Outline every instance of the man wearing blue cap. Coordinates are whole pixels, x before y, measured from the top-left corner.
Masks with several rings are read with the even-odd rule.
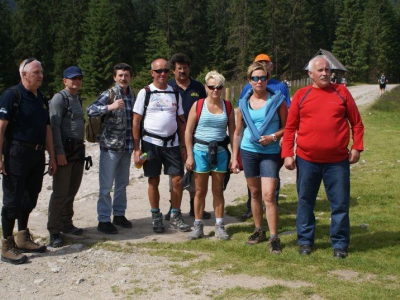
[[[76,66],[71,66],[64,70],[63,75],[63,81],[65,88],[54,96],[50,102],[49,109],[50,113],[51,127],[53,134],[55,152],[58,169],[57,173],[53,176],[53,190],[49,204],[49,210],[47,228],[50,234],[50,246],[55,247],[60,247],[63,243],[60,233],[76,235],[82,234],[83,229],[74,226],[72,220],[74,214],[73,205],[74,198],[77,193],[81,183],[83,173],[85,152],[84,139],[84,113],[82,109],[82,101],[78,93],[82,86],[83,75],[81,69]]]

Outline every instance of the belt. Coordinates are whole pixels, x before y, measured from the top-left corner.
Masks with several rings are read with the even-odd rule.
[[[10,143],[17,145],[18,145],[31,149],[35,150],[40,151],[45,149],[45,146],[40,144],[33,144],[25,142],[14,140]]]

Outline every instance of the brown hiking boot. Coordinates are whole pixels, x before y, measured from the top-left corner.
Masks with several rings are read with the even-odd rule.
[[[2,239],[1,261],[13,264],[22,264],[26,262],[27,260],[27,256],[20,253],[20,252],[17,248],[14,240],[14,236],[10,236],[6,239]]]
[[[20,252],[39,252],[41,253],[46,251],[46,247],[45,245],[41,245],[33,241],[33,238],[29,231],[28,227],[26,230],[22,230],[17,233],[16,238],[16,243],[17,247]]]

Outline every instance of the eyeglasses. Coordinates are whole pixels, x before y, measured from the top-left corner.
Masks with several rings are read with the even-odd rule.
[[[30,63],[37,60],[36,58],[30,57],[31,58],[27,58],[24,63],[22,69],[23,71],[25,67],[25,66]]]
[[[81,76],[76,76],[72,78],[69,79],[74,80],[83,80],[83,77]]]
[[[151,70],[157,73],[158,74],[160,74],[165,73],[165,74],[169,73],[169,69],[165,68],[167,69],[163,69]]]
[[[217,89],[215,90],[222,90],[223,88],[223,86],[219,86],[207,85],[207,88],[213,91],[213,90]]]
[[[252,76],[251,79],[253,82],[259,82],[257,81],[261,80],[261,82],[267,81],[268,79],[268,77],[266,76]]]

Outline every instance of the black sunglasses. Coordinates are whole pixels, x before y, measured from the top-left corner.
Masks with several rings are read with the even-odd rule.
[[[23,71],[25,67],[25,66],[30,63],[37,60],[36,58],[32,57],[28,58],[27,58],[24,63],[22,69]]]
[[[253,82],[258,82],[260,79],[262,83],[263,82],[267,80],[269,78],[266,76],[252,76],[251,79]]]
[[[163,69],[151,70],[157,73],[158,74],[167,73],[165,74],[169,73],[169,69],[165,68],[167,69]]]
[[[222,90],[223,88],[223,86],[219,86],[207,85],[207,88],[211,90],[216,90],[214,89],[218,90]]]

